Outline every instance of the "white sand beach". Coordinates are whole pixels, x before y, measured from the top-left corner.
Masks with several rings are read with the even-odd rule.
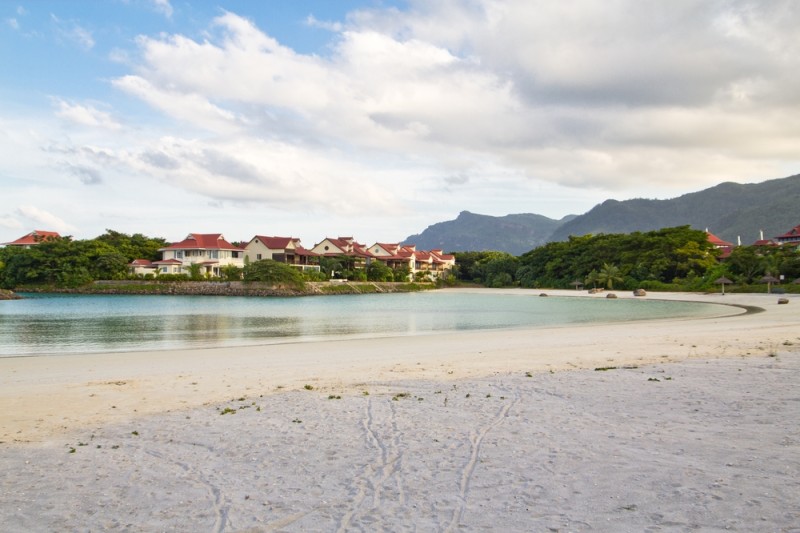
[[[789,305],[778,305],[778,295],[655,294],[645,297],[722,303],[718,317],[422,335],[397,339],[360,339],[199,350],[0,359],[0,523],[6,531],[799,531],[800,524],[800,298],[788,294]],[[519,297],[587,295],[584,291],[518,291]],[[763,312],[748,312],[737,306],[759,307]]]

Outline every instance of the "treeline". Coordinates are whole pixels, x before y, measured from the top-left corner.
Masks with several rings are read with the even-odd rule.
[[[533,288],[573,288],[577,286],[625,289],[674,290],[700,291],[718,288],[715,282],[725,276],[738,286],[759,283],[762,277],[768,274],[778,278],[781,274],[788,282],[800,277],[800,255],[794,246],[766,247],[744,246],[736,247],[730,256],[723,261],[718,259],[721,252],[710,243],[705,232],[682,226],[654,231],[574,237],[566,241],[549,243],[517,257],[503,252],[463,252],[455,254],[459,278],[464,281],[477,283],[491,287],[519,286]]]
[[[99,280],[142,280],[141,276],[129,275],[128,264],[136,259],[160,260],[162,255],[158,250],[170,244],[162,238],[153,238],[139,234],[129,235],[107,229],[105,234],[93,239],[75,241],[70,237],[48,238],[29,248],[9,246],[0,248],[0,288],[10,289],[31,287],[78,288]],[[265,282],[300,290],[306,281],[325,281],[334,277],[354,281],[409,282],[410,271],[407,267],[392,269],[377,260],[365,268],[358,268],[352,257],[342,257],[320,258],[320,272],[312,270],[304,272],[285,264],[270,260],[247,262],[243,268],[232,265],[221,266],[218,281],[240,281]],[[207,279],[200,264],[189,264],[183,274],[148,274],[144,278],[167,282],[198,281]],[[413,281],[430,282],[427,272],[417,272]]]
[[[85,240],[74,240],[70,237],[49,238],[29,248],[7,246],[0,249],[0,287],[11,289],[28,285],[48,285],[58,287],[76,287],[87,284],[94,280],[106,280],[125,279],[127,275],[127,264],[136,259],[160,260],[158,249],[164,247],[168,244],[164,239],[147,237],[141,234],[128,235],[107,229],[105,234],[93,239]]]

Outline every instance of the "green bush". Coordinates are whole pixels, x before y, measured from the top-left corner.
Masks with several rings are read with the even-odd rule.
[[[305,288],[305,282],[302,274],[298,269],[283,263],[267,259],[253,262],[245,266],[243,270],[244,282],[261,282],[283,287],[301,289]]]

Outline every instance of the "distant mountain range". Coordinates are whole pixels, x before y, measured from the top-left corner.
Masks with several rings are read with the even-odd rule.
[[[800,223],[800,174],[785,178],[771,180],[756,184],[739,184],[728,182],[697,192],[666,200],[633,199],[624,201],[608,200],[596,206],[583,215],[571,215],[558,220],[535,214],[515,214],[499,217],[461,212],[456,219],[431,225],[420,234],[409,236],[403,243],[415,244],[421,249],[442,249],[448,252],[497,250],[519,255],[548,242],[566,240],[571,234],[576,236],[605,233],[626,233],[686,225],[702,230],[707,229],[722,239],[735,243],[740,237],[742,244],[751,244],[760,238],[761,231],[767,239],[784,233]]]

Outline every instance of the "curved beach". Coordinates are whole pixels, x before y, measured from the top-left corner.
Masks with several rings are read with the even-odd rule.
[[[0,521],[15,530],[376,531],[424,530],[603,531],[794,531],[800,521],[800,412],[796,382],[800,368],[800,298],[788,294],[789,305],[778,305],[778,295],[657,293],[645,297],[721,303],[719,317],[438,334],[391,339],[364,339],[180,351],[0,359],[0,465],[5,473],[0,494]],[[506,291],[523,297],[587,295],[577,291]]]

